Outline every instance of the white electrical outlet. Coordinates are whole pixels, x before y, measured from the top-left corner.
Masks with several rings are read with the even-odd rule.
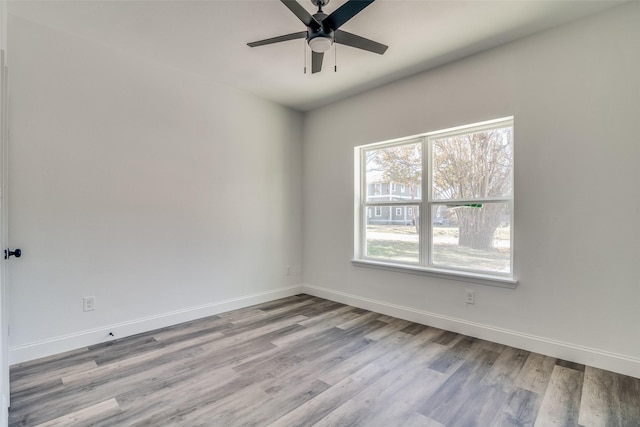
[[[87,312],[88,311],[94,311],[95,309],[95,296],[86,296],[88,297],[83,297],[83,311]]]
[[[466,293],[466,298],[465,302],[468,304],[475,304],[475,291],[473,290],[468,290],[467,288]]]

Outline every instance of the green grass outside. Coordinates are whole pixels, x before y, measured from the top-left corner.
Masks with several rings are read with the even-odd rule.
[[[439,239],[457,239],[459,231],[457,227],[434,227],[434,246],[432,256],[434,265],[464,268],[494,272],[509,272],[510,260],[509,237],[509,227],[502,227],[497,229],[494,237],[500,247],[480,250],[459,246],[455,244],[438,242]],[[367,243],[367,256],[393,261],[412,262],[419,262],[419,245],[416,231],[414,226],[394,226],[376,225],[367,227],[368,234]],[[415,235],[415,241],[410,239]]]

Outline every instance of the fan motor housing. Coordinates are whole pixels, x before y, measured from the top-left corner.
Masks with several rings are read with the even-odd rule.
[[[333,45],[334,37],[334,32],[333,30],[322,25],[319,29],[314,31],[312,28],[308,27],[308,31],[307,42],[310,44],[313,39],[320,37],[324,39],[328,39]],[[322,23],[328,15],[322,12],[318,12],[312,16],[318,22]],[[312,0],[313,3],[317,0]],[[327,4],[329,0],[326,1]]]
[[[311,16],[319,23],[322,23],[324,20],[328,15],[320,11]]]

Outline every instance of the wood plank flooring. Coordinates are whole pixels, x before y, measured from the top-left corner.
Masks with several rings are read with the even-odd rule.
[[[11,366],[10,426],[431,426],[640,426],[640,380],[414,323],[306,295],[299,295],[18,365]]]

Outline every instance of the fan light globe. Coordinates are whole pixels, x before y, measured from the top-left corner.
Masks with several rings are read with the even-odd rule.
[[[323,53],[329,50],[333,43],[330,37],[324,37],[320,36],[312,39],[308,41],[309,47],[310,45],[311,50],[317,53]]]

